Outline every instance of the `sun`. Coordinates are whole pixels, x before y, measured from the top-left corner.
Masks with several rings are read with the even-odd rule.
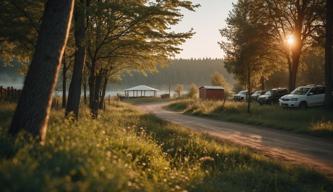
[[[293,46],[294,45],[296,41],[294,36],[292,35],[288,35],[286,41],[287,39],[287,43],[289,46]]]

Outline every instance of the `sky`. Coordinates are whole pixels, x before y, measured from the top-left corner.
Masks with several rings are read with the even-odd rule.
[[[196,34],[180,47],[184,50],[175,57],[177,58],[203,58],[207,57],[216,58],[223,58],[223,52],[219,47],[218,43],[221,39],[219,29],[221,29],[226,25],[225,21],[227,17],[229,12],[232,8],[232,3],[237,1],[235,0],[193,0],[192,3],[197,3],[201,5],[196,12],[192,12],[184,10],[183,12],[184,16],[183,20],[176,26],[173,29],[178,32],[182,32],[187,31],[193,28]]]

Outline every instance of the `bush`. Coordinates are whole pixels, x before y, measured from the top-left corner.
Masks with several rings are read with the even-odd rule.
[[[198,88],[198,86],[196,84],[192,83],[190,87],[190,89],[188,95],[189,98],[196,99],[198,96],[198,91],[199,93]]]

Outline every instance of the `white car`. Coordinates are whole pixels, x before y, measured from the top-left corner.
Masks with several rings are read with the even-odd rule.
[[[257,91],[256,91],[251,95],[251,99],[256,100],[258,99],[258,97],[266,93],[264,92],[266,91],[259,90]]]
[[[234,100],[237,101],[245,101],[248,97],[248,91],[244,90],[239,92],[235,95],[234,96]]]
[[[280,98],[279,101],[280,106],[285,107],[296,107],[303,108],[315,106],[320,106],[324,104],[325,96],[325,87],[320,85],[308,85],[306,86],[302,86],[297,88],[292,92],[291,93]]]

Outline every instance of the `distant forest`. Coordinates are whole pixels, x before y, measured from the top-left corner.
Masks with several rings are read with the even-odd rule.
[[[205,59],[180,59],[170,60],[168,65],[161,67],[159,67],[157,71],[153,73],[145,75],[139,72],[133,72],[130,74],[124,74],[119,82],[113,82],[109,84],[108,89],[110,91],[117,91],[137,85],[143,84],[163,90],[168,90],[170,84],[172,90],[174,90],[176,84],[183,84],[186,90],[192,82],[198,85],[210,85],[212,74],[216,71],[221,73],[224,77],[226,81],[232,85],[236,85],[237,90],[245,88],[240,88],[233,76],[233,74],[227,72],[222,59],[213,59],[207,58]],[[311,52],[311,54],[303,56],[304,62],[301,67],[298,77],[298,85],[313,84],[323,84],[324,70],[323,54],[316,52]],[[19,88],[22,86],[23,78],[21,67],[19,63],[14,63],[9,66],[5,66],[0,60],[0,86],[13,86]],[[266,88],[281,87],[287,87],[288,79],[288,75],[287,71],[282,71],[274,73],[265,83]],[[60,79],[56,90],[61,90],[61,81]]]
[[[120,81],[111,83],[108,87],[109,90],[119,90],[130,87],[138,85],[143,84],[157,88],[162,90],[167,90],[170,85],[173,90],[176,84],[183,84],[186,89],[191,83],[195,83],[199,86],[202,85],[206,85],[210,84],[212,74],[216,71],[221,73],[230,84],[234,84],[235,82],[232,75],[228,73],[224,67],[223,59],[213,59],[207,58],[205,59],[180,59],[170,60],[168,65],[164,66],[160,66],[156,72],[145,75],[139,72],[133,72],[130,74],[124,74]],[[0,63],[0,85],[5,85],[5,86],[13,84],[19,88],[23,81],[23,76],[18,73],[20,66],[19,64],[9,66],[5,67],[4,65]],[[58,89],[62,88],[61,87],[61,80],[59,80]]]
[[[130,74],[125,74],[120,82],[114,83],[109,86],[109,89],[115,90],[138,85],[143,84],[157,88],[163,90],[167,90],[170,84],[172,91],[176,84],[183,84],[185,88],[189,86],[192,82],[198,85],[209,85],[211,81],[211,77],[215,71],[220,72],[224,77],[228,83],[233,84],[235,83],[235,81],[232,74],[228,73],[224,67],[223,59],[214,59],[206,58],[204,59],[179,59],[171,60],[169,64],[163,67],[159,67],[158,71],[154,73],[145,75],[141,73],[137,72]]]

